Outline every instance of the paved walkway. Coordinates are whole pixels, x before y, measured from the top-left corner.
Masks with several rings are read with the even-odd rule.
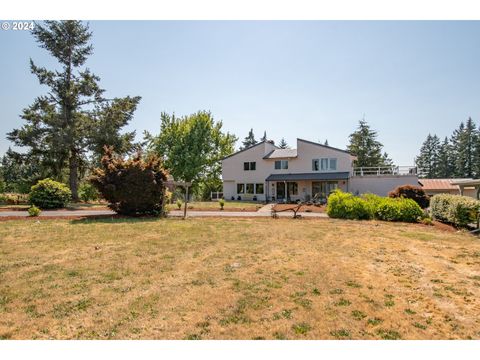
[[[265,205],[261,208],[256,211],[259,212],[265,212],[270,214],[272,209],[275,205],[274,203],[270,203]]]
[[[187,217],[271,217],[270,211],[244,212],[216,211],[187,211]],[[114,215],[115,213],[109,210],[60,210],[52,211],[46,210],[41,212],[40,217],[60,217],[83,216]],[[0,217],[17,217],[19,218],[28,217],[28,211],[0,211]],[[297,213],[304,217],[309,217],[328,218],[328,215],[324,213]],[[173,217],[183,217],[183,211],[174,210],[169,212],[168,216]],[[293,217],[293,212],[281,212],[277,214],[280,217]]]

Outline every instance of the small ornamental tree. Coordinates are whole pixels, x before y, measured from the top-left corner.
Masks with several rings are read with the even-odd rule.
[[[90,178],[90,182],[96,187],[101,194],[109,203],[109,207],[119,214],[132,216],[151,215],[161,216],[165,213],[164,209],[166,192],[165,182],[167,178],[167,174],[163,167],[162,159],[155,155],[150,155],[146,159],[142,159],[140,152],[133,158],[126,160],[114,153],[111,147],[104,147],[105,153],[101,160],[102,167],[94,170],[93,174]]]
[[[65,184],[55,181],[51,179],[47,178],[48,179],[41,180],[35,185],[31,187],[31,191],[29,195],[30,203],[42,209],[51,209],[62,208],[66,206],[71,199],[72,195],[71,191]]]
[[[387,195],[391,198],[398,198],[402,197],[414,200],[423,210],[429,206],[429,197],[421,187],[409,185],[404,185],[396,188]]]

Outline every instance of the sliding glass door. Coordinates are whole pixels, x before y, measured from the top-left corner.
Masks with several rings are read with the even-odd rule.
[[[312,197],[318,194],[318,197],[322,199],[326,199],[332,191],[333,191],[338,188],[338,181],[315,181],[313,182],[312,183]]]

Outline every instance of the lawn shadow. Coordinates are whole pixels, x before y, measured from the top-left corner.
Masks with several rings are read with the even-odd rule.
[[[132,217],[120,215],[100,215],[96,216],[90,216],[77,219],[72,219],[69,224],[85,224],[106,223],[110,224],[117,223],[135,223],[150,222],[154,222],[165,218],[160,217],[148,216]]]

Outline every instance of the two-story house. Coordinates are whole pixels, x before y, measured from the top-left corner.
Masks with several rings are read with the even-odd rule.
[[[384,196],[397,186],[407,184],[419,185],[415,168],[402,169],[398,167],[380,168],[353,168],[355,157],[347,151],[301,139],[297,139],[297,149],[280,149],[270,141],[264,141],[226,157],[222,161],[223,195],[225,199],[233,199],[267,201],[277,201],[287,199],[292,201],[301,200],[309,200],[316,194],[325,199],[333,189],[339,188],[344,191],[358,194],[370,192]]]

